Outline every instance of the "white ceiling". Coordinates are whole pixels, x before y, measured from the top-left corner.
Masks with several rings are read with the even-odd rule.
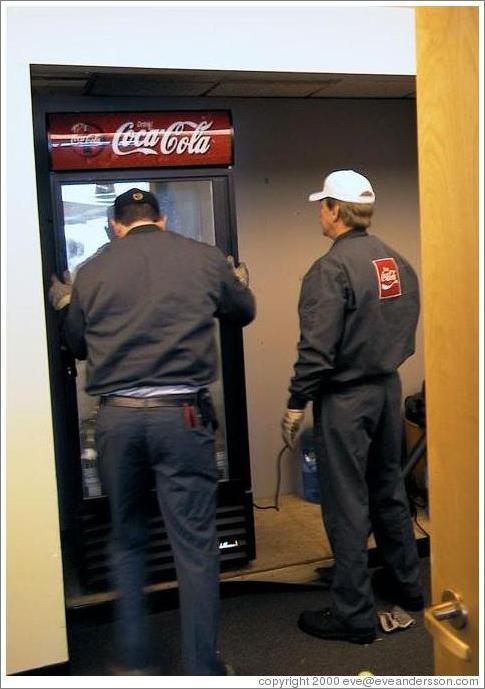
[[[179,70],[104,68],[46,65],[31,65],[32,88],[34,93],[124,97],[135,96],[170,97],[191,96],[195,97],[294,98],[415,98],[415,76],[409,75],[313,74]]]

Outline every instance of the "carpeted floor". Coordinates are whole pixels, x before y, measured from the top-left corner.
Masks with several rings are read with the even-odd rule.
[[[300,631],[296,624],[299,613],[305,609],[318,609],[328,604],[329,593],[319,588],[289,590],[256,593],[252,592],[223,599],[221,605],[220,649],[224,658],[233,664],[238,675],[357,675],[363,668],[377,675],[433,675],[433,651],[431,639],[424,629],[422,613],[412,613],[417,623],[408,630],[380,636],[372,645],[364,646],[335,641],[323,641],[309,636]],[[72,624],[69,633],[71,675],[109,675],[108,665],[113,653],[113,624],[93,625],[85,622],[80,625]],[[162,675],[182,675],[179,652],[180,630],[177,609],[147,615],[146,622],[150,640],[150,659]],[[429,592],[429,560],[422,560],[424,582]],[[390,609],[390,605],[377,600],[377,609]]]

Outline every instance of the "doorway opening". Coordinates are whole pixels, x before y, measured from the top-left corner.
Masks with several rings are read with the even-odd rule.
[[[419,272],[420,261],[414,76],[406,75],[281,74],[172,70],[147,70],[41,65],[31,66],[35,113],[230,109],[234,125],[235,162],[227,174],[220,171],[214,177],[227,180],[226,217],[237,231],[231,240],[239,249],[240,258],[248,264],[253,289],[258,300],[259,319],[244,334],[244,358],[240,360],[245,377],[252,493],[244,492],[245,498],[267,507],[272,501],[275,483],[275,461],[281,446],[279,420],[287,398],[287,388],[298,340],[297,299],[301,278],[313,261],[327,250],[307,195],[318,187],[325,173],[335,168],[357,168],[374,180],[378,193],[374,232],[402,252]],[[101,201],[103,193],[118,193],[118,185],[131,183],[155,185],[170,207],[170,196],[177,196],[177,218],[168,216],[175,231],[190,232],[191,222],[197,225],[198,238],[212,242],[214,181],[195,175],[195,179],[162,180],[155,175],[137,175],[115,182],[105,174],[95,181],[78,176],[53,179],[48,174],[48,154],[44,147],[45,124],[36,119],[37,156],[44,171],[38,181],[41,198],[60,199],[54,219],[45,218],[45,255],[59,258],[58,238],[62,233],[72,267],[85,256],[78,253],[80,227],[92,226],[92,251],[103,237],[103,215],[89,219],[82,209],[84,194]],[[255,522],[255,556],[223,572],[222,579],[318,582],[318,569],[330,564],[332,555],[322,526],[319,506],[304,499],[299,454],[283,457],[281,511],[251,511]],[[420,391],[423,379],[422,340],[419,332],[417,355],[403,367],[404,397]],[[79,587],[67,591],[66,604],[95,603],[111,595],[109,591],[88,594]],[[67,455],[78,457],[79,451],[68,446],[78,429],[74,420],[58,447],[58,463]],[[425,509],[419,513],[416,534],[423,552],[427,550],[429,526]],[[83,409],[80,375],[70,402]],[[189,203],[181,198],[199,196],[197,221]],[[175,586],[172,580],[150,584],[159,590]],[[227,385],[218,392],[220,398],[228,396]],[[55,267],[47,257],[45,274]],[[230,473],[221,461],[221,477]],[[60,395],[60,383],[52,395]],[[225,441],[221,438],[221,458]]]

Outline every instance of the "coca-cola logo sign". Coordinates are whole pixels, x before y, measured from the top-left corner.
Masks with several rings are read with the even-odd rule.
[[[233,140],[230,114],[225,111],[206,112],[152,113],[106,113],[83,115],[63,114],[49,116],[49,145],[53,170],[61,170],[93,168],[223,165],[231,165],[233,161]]]
[[[211,136],[204,133],[212,127],[213,122],[202,121],[198,123],[190,121],[176,121],[164,129],[153,128],[152,122],[147,123],[147,128],[135,129],[134,122],[124,122],[115,132],[112,142],[113,151],[118,155],[129,155],[137,152],[146,155],[155,155],[159,152],[166,155],[173,154],[180,155],[186,152],[190,155],[204,154],[209,151],[212,141]]]
[[[78,122],[71,127],[72,136],[71,137],[71,143],[75,152],[84,157],[90,157],[98,155],[101,151],[104,144],[102,131],[99,128],[88,123]]]

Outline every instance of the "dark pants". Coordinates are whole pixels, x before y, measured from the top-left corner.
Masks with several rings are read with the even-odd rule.
[[[113,570],[119,595],[120,642],[124,660],[130,665],[137,666],[144,664],[146,648],[143,632],[143,586],[145,578],[145,555],[148,537],[144,505],[147,497],[147,473],[154,471],[158,501],[174,556],[179,588],[182,635],[182,655],[185,672],[195,675],[215,675],[223,673],[216,651],[219,610],[219,553],[215,522],[217,481],[212,427],[200,424],[195,428],[185,428],[182,407],[163,407],[146,409],[106,406],[102,405],[98,414],[96,442],[100,460],[101,477],[110,502],[113,532]]]
[[[421,594],[418,555],[401,470],[402,448],[401,386],[398,374],[392,374],[361,385],[350,385],[322,396],[314,406],[315,441],[318,463],[323,519],[335,559],[335,574],[331,588],[333,613],[337,619],[356,628],[375,627],[375,613],[373,596],[367,562],[367,545],[369,534],[373,531],[381,557],[405,593],[413,596]]]

